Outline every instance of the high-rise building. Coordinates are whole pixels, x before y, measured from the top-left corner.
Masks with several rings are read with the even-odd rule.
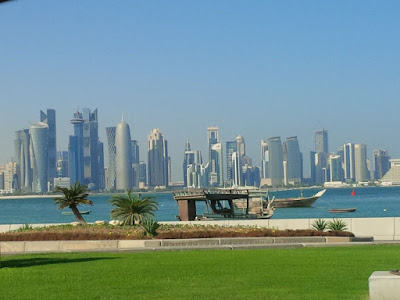
[[[312,151],[310,151],[310,179],[311,183],[316,183],[316,167],[315,160],[316,152]]]
[[[330,180],[331,182],[342,181],[343,179],[343,172],[341,159],[340,155],[330,155],[329,159],[330,171]]]
[[[62,178],[69,177],[69,170],[68,165],[69,167],[68,155],[68,151],[58,151],[57,154],[57,177]]]
[[[144,161],[140,161],[139,164],[139,186],[141,185],[146,186],[147,184],[147,167],[145,162]]]
[[[282,145],[280,137],[274,137],[268,139],[269,162],[269,172],[271,180],[271,183],[273,187],[280,186],[283,184],[283,180],[284,176],[283,171],[283,152]]]
[[[294,137],[288,137],[286,140],[286,147],[287,169],[287,176],[289,183],[295,184],[296,183],[300,183],[302,180],[302,162],[301,153],[299,149],[299,144],[296,136]]]
[[[246,155],[245,150],[245,142],[243,136],[239,135],[236,137],[237,149],[237,150],[239,157],[244,157]]]
[[[201,186],[201,173],[202,159],[201,152],[196,150],[192,150],[188,151],[185,151],[186,158],[187,162],[189,162],[186,168],[186,176],[187,180],[186,185],[189,189],[189,187],[196,188],[200,188]]]
[[[233,153],[231,157],[232,163],[233,179],[232,177],[233,182],[233,186],[241,186],[242,184],[242,166],[241,166],[239,153],[237,151]]]
[[[71,184],[75,184],[75,182],[79,182],[83,184],[84,182],[84,163],[83,159],[84,155],[83,138],[83,126],[84,122],[82,114],[78,110],[74,115],[73,120],[72,118],[71,123],[74,127],[74,135],[69,137],[69,145],[68,149],[69,153],[69,170],[70,180]]]
[[[56,150],[57,152],[56,139],[56,113],[54,109],[47,109],[47,112],[40,111],[40,122],[46,123],[48,126],[48,155],[47,153],[48,161],[47,165],[48,169],[47,171],[48,175],[48,180],[53,183],[53,179],[57,176],[56,166],[57,160]]]
[[[163,133],[158,129],[153,129],[148,136],[148,185],[153,187],[160,186],[168,187],[168,151],[167,142],[164,137]]]
[[[31,146],[32,151],[31,154],[32,158],[33,174],[33,178],[32,191],[42,193],[47,191],[48,177],[47,175],[48,151],[47,147],[48,143],[48,133],[49,127],[46,123],[38,122],[30,126]]]
[[[115,135],[116,155],[116,186],[117,190],[126,190],[131,189],[132,185],[132,162],[131,139],[130,128],[128,124],[123,120],[117,124],[116,129]]]
[[[234,154],[237,150],[237,142],[235,141],[230,141],[226,142],[226,152],[227,172],[227,181],[229,185],[232,185],[234,181],[234,166],[232,156],[233,158],[233,152]]]
[[[106,132],[108,148],[108,163],[106,185],[106,189],[109,190],[115,190],[116,188],[116,150],[115,139],[116,127],[106,127]]]
[[[369,171],[367,167],[367,157],[366,146],[363,144],[355,144],[354,147],[355,168],[355,178],[356,182],[361,182],[368,181],[369,179]]]
[[[223,164],[222,147],[222,143],[219,143],[219,142],[211,146],[210,167],[210,180],[209,182],[211,186],[222,186],[223,184]]]
[[[188,176],[187,178],[188,169],[187,171],[188,165],[193,164],[194,160],[194,154],[191,153],[191,148],[188,138],[185,144],[184,158],[183,163],[183,174],[184,186],[187,187],[188,185]]]
[[[345,181],[352,182],[354,182],[355,178],[355,163],[354,144],[352,143],[348,143],[344,145],[343,150],[343,156],[344,154],[343,161],[344,177]]]
[[[373,153],[373,162],[372,160],[373,165],[374,175],[374,179],[380,179],[387,173],[390,168],[390,157],[388,154],[387,150],[374,150]]]
[[[269,160],[268,147],[268,143],[263,140],[261,140],[261,178],[269,178],[269,165],[268,167]]]
[[[320,130],[322,131],[317,131],[315,134],[315,152],[318,153],[327,153],[329,152],[328,147],[328,132],[325,130]]]
[[[104,144],[101,142],[99,142],[98,147],[98,189],[102,189],[101,190],[105,189],[105,172],[104,153]]]
[[[219,143],[219,131],[218,127],[208,127],[207,130],[207,143],[209,154],[209,162],[211,162],[211,150],[212,146],[218,143]]]
[[[133,187],[138,188],[139,186],[139,147],[138,142],[137,140],[133,140],[131,141],[132,157],[132,164],[133,174],[132,178],[133,182]]]
[[[30,157],[31,159],[30,150],[30,138],[29,129],[24,129],[15,132],[15,138],[14,142],[15,150],[15,160],[17,164],[17,171],[19,183],[19,188],[22,190],[30,191],[32,183],[32,173],[31,164]]]
[[[84,184],[92,184],[94,189],[100,189],[100,179],[99,156],[99,148],[98,125],[98,112],[96,108],[93,112],[87,108],[83,108],[83,118],[84,122],[83,127],[84,163]]]

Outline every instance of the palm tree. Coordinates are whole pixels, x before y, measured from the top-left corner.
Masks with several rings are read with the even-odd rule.
[[[112,198],[108,200],[111,204],[111,205],[116,207],[111,212],[111,217],[117,219],[122,220],[123,225],[133,225],[141,221],[144,217],[154,216],[154,211],[157,210],[158,203],[154,199],[154,197],[150,196],[143,197],[139,194],[133,195],[131,190],[127,190],[124,195],[116,195],[112,196]]]
[[[82,185],[77,181],[73,186],[71,183],[70,188],[65,188],[56,186],[54,190],[55,193],[60,192],[62,193],[62,196],[53,198],[54,204],[58,205],[58,209],[63,209],[67,207],[71,209],[74,214],[77,221],[81,223],[86,223],[81,214],[77,208],[77,205],[84,204],[88,204],[93,205],[92,201],[88,199],[89,194],[88,192],[89,190],[87,185]]]

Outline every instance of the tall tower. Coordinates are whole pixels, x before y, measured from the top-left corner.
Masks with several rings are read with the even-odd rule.
[[[164,137],[163,133],[158,129],[153,129],[148,136],[148,185],[153,187],[158,186],[168,186],[168,155],[167,142]]]
[[[214,144],[219,143],[219,131],[218,127],[208,127],[207,130],[207,142],[209,153],[209,162],[211,162],[211,149]]]
[[[133,140],[131,141],[132,157],[132,164],[133,172],[132,181],[133,187],[138,188],[139,186],[139,172],[140,174],[139,165],[139,160],[140,162],[139,155],[139,147],[138,142],[137,140]]]
[[[263,140],[261,140],[261,164],[261,177],[264,178],[269,178],[268,165],[269,160],[268,147],[268,143]]]
[[[116,150],[115,139],[116,127],[106,127],[106,133],[108,148],[108,166],[106,188],[108,190],[115,190],[116,188]]]
[[[47,191],[47,183],[48,179],[47,172],[47,165],[48,159],[47,155],[48,135],[48,124],[41,122],[30,125],[31,146],[32,152],[33,178],[32,191],[41,193]]]
[[[325,130],[320,130],[322,131],[317,131],[315,134],[315,152],[318,153],[327,153],[329,152],[328,147],[328,132]]]
[[[213,145],[212,144],[210,155],[211,153],[210,160],[210,185],[213,186],[222,186],[223,184],[223,164],[222,147],[222,143],[217,143]]]
[[[24,129],[15,132],[15,138],[14,142],[15,148],[15,158],[17,165],[17,172],[19,179],[20,189],[27,190],[31,190],[32,178],[32,174],[30,156],[31,158],[30,151],[30,138],[29,129]]]
[[[268,139],[269,159],[269,170],[271,181],[273,187],[277,186],[281,186],[283,183],[284,174],[283,173],[283,152],[282,145],[280,137],[274,137]]]
[[[188,165],[193,164],[194,162],[194,153],[192,153],[191,148],[189,141],[189,139],[188,138],[185,144],[184,158],[183,163],[183,174],[184,186],[187,187],[188,185],[188,177],[187,173],[188,173],[187,169]]]
[[[83,160],[84,155],[83,142],[83,127],[84,121],[81,113],[78,110],[74,115],[73,120],[72,118],[71,123],[74,127],[74,135],[69,137],[69,166],[70,180],[71,184],[75,184],[75,182],[80,182],[82,185],[84,182],[84,170],[83,165],[84,167]]]
[[[373,153],[373,161],[374,179],[380,179],[387,173],[390,168],[390,157],[387,150],[374,150]]]
[[[243,136],[239,135],[236,137],[237,149],[237,150],[239,157],[244,157],[245,155],[245,142]]]
[[[237,142],[235,141],[230,141],[226,142],[226,155],[227,175],[227,181],[228,181],[230,185],[232,185],[234,181],[234,173],[235,175],[234,164],[233,155],[237,150]]]
[[[56,113],[54,109],[47,109],[47,112],[40,111],[40,122],[45,122],[48,126],[48,155],[47,153],[48,161],[47,165],[48,169],[47,171],[48,173],[48,178],[51,184],[53,180],[57,175],[57,167],[56,132]]]
[[[83,108],[83,117],[84,123],[83,127],[84,155],[84,180],[86,185],[90,183],[94,184],[96,190],[100,188],[100,182],[99,153],[98,121],[98,112],[96,108],[93,112],[87,108]]]
[[[352,143],[348,143],[344,145],[344,158],[343,156],[344,164],[343,162],[344,168],[344,177],[346,181],[351,181],[352,183],[355,179],[355,161],[354,144]]]
[[[355,178],[356,182],[361,182],[369,180],[369,172],[367,166],[367,157],[366,146],[363,144],[356,144],[354,145],[355,167]]]
[[[116,186],[117,190],[129,190],[132,186],[132,163],[131,142],[131,138],[129,125],[123,120],[117,124],[116,129],[115,135],[116,155]]]
[[[294,137],[288,137],[286,140],[286,145],[287,167],[287,175],[289,182],[298,183],[300,183],[302,179],[302,164],[301,153],[299,148],[299,144],[296,136]]]

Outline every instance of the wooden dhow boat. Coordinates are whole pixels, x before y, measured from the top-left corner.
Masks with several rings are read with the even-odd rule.
[[[260,198],[256,207],[254,207],[253,202],[250,195],[249,190],[237,189],[194,189],[192,190],[186,190],[176,191],[172,193],[174,198],[178,205],[179,216],[176,217],[182,221],[205,220],[232,219],[267,219],[272,217],[274,209],[271,205],[273,201],[267,201],[266,203]],[[196,202],[204,202],[206,210],[205,214],[197,215],[196,208]]]
[[[326,191],[326,189],[320,191],[314,195],[310,197],[297,197],[293,198],[277,199],[274,200],[273,205],[274,208],[279,208],[300,207],[311,207],[313,203],[321,197]]]

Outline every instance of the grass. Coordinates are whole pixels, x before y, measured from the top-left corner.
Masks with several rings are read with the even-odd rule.
[[[0,298],[5,299],[368,299],[368,279],[373,271],[399,268],[400,260],[400,245],[375,245],[367,246],[286,249],[225,251],[152,252],[140,253],[87,253],[3,256],[2,267],[0,271]]]

